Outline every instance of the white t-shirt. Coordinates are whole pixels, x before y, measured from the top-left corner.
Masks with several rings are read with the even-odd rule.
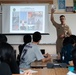
[[[41,52],[38,46],[38,45],[32,43],[28,43],[24,48],[21,55],[20,62],[20,68],[30,68],[31,63],[35,61],[36,60],[40,60],[44,58],[44,57]]]

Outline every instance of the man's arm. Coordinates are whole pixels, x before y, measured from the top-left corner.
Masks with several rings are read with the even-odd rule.
[[[50,19],[53,24],[57,29],[58,27],[58,23],[55,22],[54,18],[54,14],[55,10],[53,9],[51,9],[51,15]]]
[[[51,60],[51,58],[50,54],[46,54],[46,57],[42,59],[42,62],[45,62]]]
[[[68,30],[65,32],[66,34],[65,38],[66,37],[70,37],[68,36],[72,35],[71,31],[68,25]]]
[[[51,55],[47,53],[48,54],[42,55],[42,54],[39,48],[38,49],[36,48],[35,52],[34,50],[36,57],[36,58],[38,61],[42,60],[40,61],[45,62],[51,59]]]
[[[70,27],[68,33],[69,36],[72,35]]]

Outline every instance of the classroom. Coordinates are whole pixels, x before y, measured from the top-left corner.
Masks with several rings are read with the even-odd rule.
[[[56,13],[55,13],[55,19],[56,19],[56,21],[58,21],[59,22],[59,19],[58,18],[59,18],[59,16],[62,14],[66,16],[66,21],[68,25],[70,25],[71,30],[73,34],[76,34],[76,32],[75,32],[75,27],[72,25],[72,23],[75,24],[75,19],[74,18],[75,18],[75,13],[72,13],[72,12],[65,12],[65,10],[64,9],[58,9],[58,4],[57,4],[57,0],[54,0],[54,1],[51,0],[51,1],[48,0],[48,1],[42,1],[42,4],[44,2],[44,3],[50,3],[48,7],[48,15],[49,15],[49,18],[48,19],[49,21],[48,21],[48,27],[46,27],[49,31],[46,32],[49,33],[49,35],[46,34],[45,35],[42,35],[42,38],[40,42],[40,47],[41,49],[45,49],[46,54],[47,52],[50,52],[50,54],[56,54],[56,47],[55,47],[55,44],[56,44],[56,39],[57,39],[57,36],[56,36],[57,34],[56,34],[56,30],[55,27],[52,24],[50,20],[50,9],[51,9],[51,4],[55,4],[56,5]],[[24,34],[23,32],[23,35],[20,34],[20,35],[12,35],[10,34],[9,36],[8,33],[3,33],[6,34],[7,37],[8,39],[8,43],[12,44],[17,51],[17,54],[18,54],[18,46],[19,44],[23,44],[23,40],[22,39]],[[3,29],[2,28],[6,26],[4,26],[2,27],[1,25],[2,25],[2,18],[1,18],[2,17],[2,13],[0,13],[0,20],[1,22],[0,22],[1,24],[0,24],[0,33],[5,32],[5,31],[3,31]],[[73,3],[71,2],[68,3],[68,0],[66,1],[66,5],[68,7],[68,6],[73,6]],[[11,3],[14,4],[14,1],[12,0],[12,1],[8,1],[7,0],[3,2],[7,4],[9,3],[9,4]],[[4,29],[4,30],[9,29],[7,28],[8,26],[7,26],[6,29]],[[17,2],[17,4],[20,3],[21,1],[20,2]],[[71,19],[74,19],[72,22]],[[46,47],[46,45],[48,46]],[[32,1],[31,2],[33,3]],[[40,3],[41,1],[39,2]],[[6,12],[6,9],[5,12]],[[69,4],[71,4],[69,5]],[[0,11],[1,12],[1,10]],[[72,16],[74,16],[72,17]],[[11,39],[13,39],[11,40]],[[22,1],[23,2],[23,1]],[[6,20],[6,19],[5,19]],[[49,29],[48,28],[49,28]],[[18,37],[17,36],[18,36]],[[15,38],[15,39],[14,39]],[[13,41],[12,41],[13,40]]]
[[[57,56],[56,47],[57,34],[56,29],[53,25],[51,21],[51,17],[50,19],[51,14],[51,10],[53,5],[55,6],[54,9],[55,9],[54,18],[56,22],[60,23],[60,21],[59,16],[61,15],[65,15],[66,19],[66,22],[70,29],[73,35],[76,35],[76,31],[74,30],[76,30],[75,26],[76,20],[75,22],[76,18],[76,11],[75,13],[76,7],[75,9],[76,5],[75,7],[74,2],[75,1],[76,4],[76,1],[74,0],[74,1],[72,0],[2,0],[2,1],[0,0],[0,32],[1,34],[5,34],[8,40],[6,41],[10,44],[11,44],[16,52],[16,57],[18,56],[19,52],[18,48],[20,44],[23,44],[23,36],[26,34],[32,34],[31,35],[32,37],[34,27],[37,32],[38,29],[37,28],[41,31],[42,35],[42,36],[41,40],[39,44],[40,50],[45,50],[45,54],[48,53],[49,53],[55,60]],[[38,63],[32,63],[31,66],[33,68],[32,72],[36,72],[37,73],[32,75],[36,75],[63,75],[67,74],[68,70],[68,69],[64,68],[66,67],[60,68],[55,68],[47,70],[46,67],[47,66],[46,63],[42,64],[41,62],[36,62]],[[29,23],[28,28],[28,30],[26,25],[26,28],[25,27],[21,27],[20,31],[19,32],[18,25],[20,23],[20,26],[25,24],[27,25],[27,18],[25,18],[24,17],[25,21],[22,21],[23,18],[21,18],[25,15],[27,17],[27,11],[33,11],[34,13],[32,14],[36,15],[36,17],[36,18],[33,17],[32,21],[30,18],[31,14],[31,12],[29,12],[28,18],[29,20],[28,25]],[[41,27],[36,27],[35,27],[32,25],[36,23],[39,24],[39,23],[43,24],[43,27],[39,26]],[[61,65],[63,64],[55,64],[52,66],[56,66],[56,67]],[[36,21],[36,19],[41,19],[36,22],[33,21]],[[26,32],[25,34],[25,32],[25,31],[22,30],[26,29]],[[40,15],[37,15],[39,13],[37,12],[38,10]],[[23,7],[25,5],[28,7]],[[26,13],[23,13],[24,10]],[[39,8],[36,6],[40,6]],[[17,74],[13,74],[13,75],[17,75]],[[19,19],[17,18],[22,17]],[[14,15],[15,12],[16,15]],[[20,16],[17,15],[20,14]],[[16,26],[13,25],[16,24]],[[35,68],[36,66],[37,68],[37,69]],[[18,75],[22,75],[20,74],[18,74]],[[30,26],[31,23],[31,28]],[[19,5],[19,9],[18,7]],[[18,21],[19,23],[17,23]],[[51,61],[53,61],[52,59]],[[48,63],[50,63],[49,61]],[[43,12],[40,12],[41,11]],[[13,13],[13,16],[12,14]],[[29,30],[31,31],[28,31]]]

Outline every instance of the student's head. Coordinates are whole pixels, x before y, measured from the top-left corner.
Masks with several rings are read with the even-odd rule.
[[[28,43],[31,42],[31,35],[30,34],[26,34],[25,36],[24,34],[23,40],[26,45]]]
[[[66,16],[62,15],[60,17],[60,21],[61,23],[65,23],[66,18],[64,17]]]
[[[12,60],[13,60],[14,57],[15,59],[13,47],[9,44],[7,43],[0,43],[0,60],[3,62],[8,62],[8,63]]]
[[[72,53],[73,62],[75,70],[76,70],[76,48],[74,48],[74,51],[73,49]]]
[[[63,46],[65,46],[69,44],[73,44],[72,45],[75,43],[74,39],[70,38],[71,37],[66,37],[63,41]]]
[[[0,34],[0,43],[3,42],[7,42],[7,38],[4,34]]]
[[[76,44],[76,36],[74,35],[70,35],[70,38],[74,39],[74,40]]]
[[[39,42],[41,39],[41,33],[39,32],[34,32],[33,35],[33,42]]]

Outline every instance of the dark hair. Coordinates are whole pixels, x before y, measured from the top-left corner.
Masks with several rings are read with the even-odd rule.
[[[12,46],[10,44],[6,43],[0,43],[0,60],[3,62],[7,62],[8,63],[15,58],[14,54],[14,50]]]
[[[0,34],[0,43],[3,42],[7,42],[7,38],[4,34]]]
[[[74,35],[70,35],[70,38],[74,39],[74,40],[76,44],[76,36]]]
[[[25,44],[31,42],[31,35],[30,34],[26,34],[25,36],[24,34],[23,40]]]
[[[33,41],[35,42],[39,42],[37,41],[41,40],[41,33],[39,32],[34,32],[33,37]]]
[[[65,38],[64,38],[63,42],[63,46],[65,46],[69,44],[74,44],[75,43],[74,39],[70,38],[71,37],[67,37]]]
[[[66,17],[64,15],[60,15],[60,19],[62,17]]]
[[[72,52],[72,58],[73,60],[74,68],[76,71],[76,48],[74,48],[74,50]]]
[[[0,43],[0,58],[1,62],[4,62],[8,64],[11,70],[12,74],[18,74],[19,72],[19,68],[17,64],[15,56],[13,47],[9,44],[7,43]]]

